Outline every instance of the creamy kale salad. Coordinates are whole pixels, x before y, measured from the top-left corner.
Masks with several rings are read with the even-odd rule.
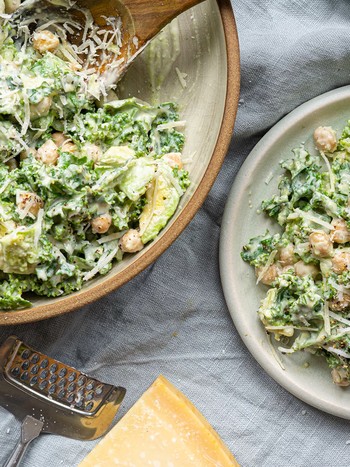
[[[272,334],[279,343],[278,349],[286,355],[303,350],[324,358],[329,365],[334,383],[340,386],[350,386],[350,120],[339,138],[331,127],[320,127],[315,130],[314,137],[317,152],[310,154],[303,145],[295,149],[293,157],[281,163],[285,173],[279,184],[279,193],[262,202],[262,210],[274,219],[281,227],[281,233],[274,234],[266,233],[250,240],[241,253],[242,259],[255,267],[257,281],[269,286],[266,296],[261,303],[258,314],[268,334]]]
[[[98,275],[106,274],[115,262],[122,260],[124,253],[136,253],[156,237],[174,213],[182,196],[189,184],[188,174],[183,168],[181,154],[185,137],[180,131],[185,122],[179,122],[176,106],[171,103],[152,106],[135,98],[118,100],[111,86],[107,88],[95,67],[87,66],[99,53],[102,41],[116,50],[120,36],[117,28],[99,31],[91,23],[82,30],[83,44],[80,48],[68,42],[67,33],[81,26],[72,20],[46,17],[42,11],[24,19],[7,13],[1,15],[0,44],[0,310],[12,310],[31,306],[30,293],[48,297],[58,297],[80,289],[85,283]]]

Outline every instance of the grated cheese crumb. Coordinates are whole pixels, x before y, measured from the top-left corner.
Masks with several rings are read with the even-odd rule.
[[[186,79],[188,75],[187,74],[180,71],[178,67],[175,68],[175,69],[179,80],[181,85],[184,89],[188,86],[187,85]]]

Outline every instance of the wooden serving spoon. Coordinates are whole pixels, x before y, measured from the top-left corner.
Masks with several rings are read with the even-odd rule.
[[[57,10],[61,15],[66,7],[78,24],[83,24],[86,20],[83,10],[89,10],[95,24],[105,31],[111,28],[107,18],[120,18],[122,31],[122,42],[118,55],[112,53],[102,58],[100,62],[95,65],[99,70],[106,84],[112,84],[120,79],[134,59],[161,30],[167,24],[181,13],[205,0],[94,0],[79,0],[75,3],[68,0],[25,0],[13,15],[21,20],[22,15],[31,15],[33,11],[39,13],[46,10],[51,12]],[[82,38],[82,30],[68,35],[70,42],[80,46]],[[117,67],[109,67],[116,59],[118,63]],[[114,70],[111,72],[105,73],[106,70]]]
[[[111,17],[120,16],[122,20],[123,30],[123,44],[121,48],[121,55],[117,58],[124,58],[124,62],[118,68],[117,74],[114,78],[119,79],[125,72],[132,61],[161,30],[167,24],[181,13],[190,8],[202,2],[204,0],[106,0],[101,1],[95,0],[80,0],[79,3],[82,7],[89,9],[95,21],[98,25],[102,25],[104,21],[103,17]]]

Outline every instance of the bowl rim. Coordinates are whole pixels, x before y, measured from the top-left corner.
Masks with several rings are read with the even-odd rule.
[[[208,166],[198,186],[192,196],[191,202],[186,205],[180,213],[176,221],[163,235],[161,241],[157,242],[154,248],[150,248],[139,260],[129,265],[118,276],[109,278],[87,290],[83,289],[66,296],[59,301],[51,304],[39,305],[21,310],[0,312],[0,326],[29,323],[44,320],[68,313],[76,309],[93,302],[125,284],[149,266],[174,242],[191,221],[205,200],[220,170],[226,156],[232,137],[238,106],[240,87],[240,62],[239,41],[234,14],[230,0],[217,0],[221,16],[226,44],[227,68],[227,87],[223,118],[214,151]]]

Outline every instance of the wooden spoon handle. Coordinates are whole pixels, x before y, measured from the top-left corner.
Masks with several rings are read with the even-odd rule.
[[[193,6],[202,2],[204,0],[124,0],[124,4],[131,15],[134,26],[135,32],[140,44],[144,44],[153,37],[168,23],[178,15]]]

